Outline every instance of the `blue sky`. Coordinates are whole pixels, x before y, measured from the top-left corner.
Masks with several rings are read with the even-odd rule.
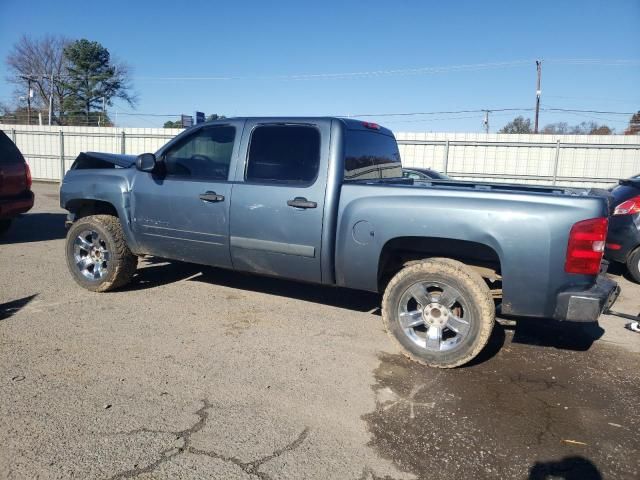
[[[139,96],[138,113],[175,114],[199,111],[229,115],[346,115],[371,113],[428,112],[507,108],[532,108],[535,101],[535,58],[543,58],[542,106],[623,112],[640,110],[640,0],[518,2],[514,1],[313,1],[127,1],[91,2],[86,0],[42,1],[0,0],[0,59],[6,58],[12,44],[23,34],[37,36],[47,33],[97,40],[133,68],[133,83]],[[371,118],[397,131],[482,131],[482,113]],[[562,120],[572,123],[593,120],[623,130],[628,117],[609,114],[578,114],[541,112],[541,125]],[[429,71],[292,79],[291,75],[389,71],[505,62],[509,65],[434,72]],[[120,115],[117,123],[126,126],[160,126],[167,118]],[[0,101],[11,104],[14,88],[5,81],[6,69],[2,63],[0,79]],[[496,130],[518,113],[496,112],[490,116],[491,130]],[[214,77],[233,77],[226,80],[183,80],[174,77]],[[593,64],[570,62],[566,59],[599,59]],[[109,112],[113,119],[116,111],[132,112],[122,105]],[[632,64],[612,65],[611,60],[632,60]]]

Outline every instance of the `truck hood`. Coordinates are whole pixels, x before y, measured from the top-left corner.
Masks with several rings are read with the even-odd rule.
[[[135,163],[136,157],[135,155],[116,154],[96,152],[81,152],[74,162],[72,169],[103,168],[113,168],[114,166],[124,168],[129,168]]]

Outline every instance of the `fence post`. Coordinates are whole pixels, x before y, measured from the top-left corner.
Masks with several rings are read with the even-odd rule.
[[[62,130],[60,130],[59,133],[59,138],[60,160],[60,183],[62,183],[65,175],[65,165],[64,142],[64,135]]]
[[[557,175],[559,159],[560,149],[560,140],[557,140],[555,151],[554,165],[553,174],[553,179],[552,184],[555,186],[557,182]]]
[[[16,144],[16,129],[14,128],[11,129],[12,139],[13,143]]]
[[[126,151],[125,144],[126,139],[125,132],[126,131],[122,130],[121,135],[121,154],[125,154]]]
[[[446,175],[448,171],[448,166],[449,146],[449,142],[448,138],[445,142],[445,145],[443,157],[443,173]]]

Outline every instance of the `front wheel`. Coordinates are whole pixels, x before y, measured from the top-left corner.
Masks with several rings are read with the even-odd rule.
[[[137,257],[131,252],[126,243],[121,225],[118,218],[110,215],[94,215],[81,218],[71,226],[67,234],[66,243],[66,258],[68,267],[72,276],[77,283],[88,290],[98,292],[106,292],[126,285],[131,279],[137,268]]]
[[[495,307],[489,289],[483,279],[474,270],[460,262],[443,258],[434,258],[406,266],[391,279],[384,293],[382,315],[387,332],[399,345],[406,356],[415,361],[432,367],[451,368],[465,364],[477,356],[487,343],[495,322]]]

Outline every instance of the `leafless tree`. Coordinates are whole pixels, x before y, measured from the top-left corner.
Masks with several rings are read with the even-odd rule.
[[[64,100],[68,92],[65,83],[61,80],[67,73],[67,61],[64,55],[64,48],[71,42],[67,38],[56,35],[47,35],[36,39],[23,35],[13,47],[6,59],[9,75],[7,80],[16,85],[16,96],[26,95],[30,84],[34,92],[32,103],[35,110],[48,111],[51,92],[53,92],[53,121],[60,124],[64,117]]]

